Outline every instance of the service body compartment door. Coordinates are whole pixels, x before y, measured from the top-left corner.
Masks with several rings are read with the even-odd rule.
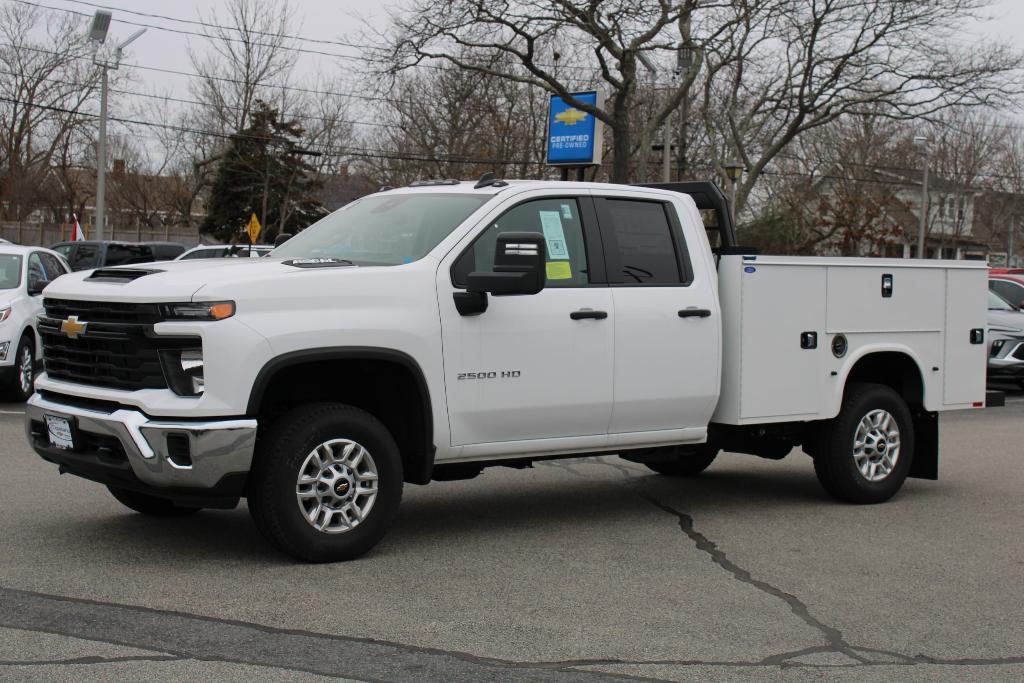
[[[985,401],[987,351],[989,344],[986,331],[987,313],[987,274],[984,270],[951,269],[946,271],[946,323],[945,327],[943,404],[948,406],[972,404]],[[984,338],[982,343],[972,343],[970,330],[982,330]]]
[[[762,418],[816,414],[820,409],[822,387],[826,378],[825,363],[830,341],[825,333],[827,267],[774,265],[762,266],[753,261],[743,267],[741,348],[740,367],[743,373],[740,388],[741,415],[746,418]],[[814,344],[802,343],[804,334],[813,335]]]

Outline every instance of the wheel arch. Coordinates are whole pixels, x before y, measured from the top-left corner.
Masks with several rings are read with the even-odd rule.
[[[425,484],[430,482],[435,453],[432,403],[424,373],[416,360],[404,352],[393,349],[368,347],[331,347],[295,351],[274,357],[261,368],[253,384],[247,406],[247,414],[267,422],[291,405],[322,400],[340,401],[368,410],[388,427],[399,446],[403,462],[405,480],[410,483]],[[387,380],[387,388],[369,382],[373,378]]]
[[[852,360],[844,377],[843,394],[855,383],[876,383],[891,388],[906,401],[912,417],[914,436],[914,452],[909,477],[936,480],[938,476],[938,418],[936,413],[925,408],[929,401],[926,379],[920,360],[913,351],[905,347],[876,347],[866,349]]]

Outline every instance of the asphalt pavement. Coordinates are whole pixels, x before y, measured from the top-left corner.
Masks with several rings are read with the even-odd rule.
[[[474,480],[407,487],[399,518],[387,538],[364,559],[336,565],[299,565],[261,541],[243,506],[174,520],[145,518],[122,507],[99,485],[63,475],[34,455],[24,441],[21,406],[0,403],[0,680],[294,680],[479,681],[692,680],[1024,680],[1024,466],[1024,395],[1017,391],[1004,407],[943,415],[940,481],[911,480],[889,504],[861,507],[834,503],[819,489],[809,457],[796,451],[780,463],[724,453],[702,477],[675,481],[614,457],[546,463],[529,470],[490,469]]]

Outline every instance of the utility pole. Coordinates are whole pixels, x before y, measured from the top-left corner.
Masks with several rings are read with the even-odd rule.
[[[662,177],[663,182],[670,182],[671,150],[671,116],[668,116],[663,124]],[[656,95],[656,68],[649,58],[641,52],[637,52],[637,57],[641,62],[650,72],[651,78],[652,100]]]
[[[97,178],[95,207],[96,211],[94,239],[104,240],[105,218],[106,142],[108,86],[108,70],[118,70],[124,48],[143,34],[147,29],[140,29],[115,48],[112,61],[101,59],[99,51],[106,39],[112,17],[111,11],[97,10],[90,25],[88,37],[95,45],[93,64],[101,68],[100,119],[97,146]]]
[[[923,136],[915,136],[914,141],[917,144],[923,145],[925,150],[923,172],[920,222],[919,229],[918,240],[917,257],[920,259],[926,258],[926,234],[927,230],[928,206],[929,193],[928,189],[929,181],[930,149],[928,145],[929,139]]]
[[[1008,240],[1007,249],[1007,268],[1013,268],[1014,266],[1015,230],[1016,216],[1015,212],[1011,212],[1009,220]]]

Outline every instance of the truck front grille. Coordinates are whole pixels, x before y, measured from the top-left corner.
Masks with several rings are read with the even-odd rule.
[[[44,366],[49,377],[58,380],[127,391],[168,388],[161,366],[160,351],[201,347],[201,340],[196,337],[174,337],[158,336],[153,333],[153,325],[159,314],[155,305],[67,301],[46,299],[44,303],[45,314],[39,319],[38,330],[42,339]],[[70,334],[60,328],[70,316],[76,316],[77,323],[87,323],[84,331]]]

